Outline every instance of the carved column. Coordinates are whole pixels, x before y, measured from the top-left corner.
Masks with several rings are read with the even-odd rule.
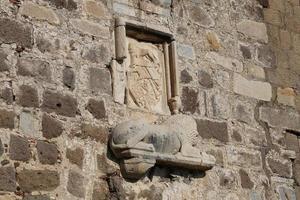
[[[126,32],[125,21],[121,18],[117,18],[115,24],[116,28],[115,29],[115,46],[116,60],[119,62],[123,62],[123,60],[127,57],[127,53],[126,36]]]

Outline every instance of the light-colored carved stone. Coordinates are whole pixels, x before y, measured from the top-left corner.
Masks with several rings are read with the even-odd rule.
[[[125,177],[137,179],[144,175],[152,167],[156,164],[179,167],[187,169],[200,170],[208,170],[212,168],[215,163],[215,158],[212,156],[202,152],[193,146],[195,140],[198,135],[196,123],[194,119],[188,116],[178,115],[174,115],[160,125],[149,124],[142,120],[137,120],[124,122],[118,125],[113,131],[110,146],[116,157],[122,159],[121,164],[121,169]]]
[[[124,104],[125,96],[126,78],[124,67],[124,63],[120,64],[115,60],[112,60],[111,65],[112,72],[113,86],[113,97],[116,103]]]
[[[116,20],[115,37],[115,42],[116,46],[115,48],[116,58],[119,62],[124,60],[126,58],[127,52],[126,32],[125,23],[121,18],[117,18]]]

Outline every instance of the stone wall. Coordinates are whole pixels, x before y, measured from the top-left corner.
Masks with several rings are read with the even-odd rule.
[[[95,200],[102,199],[192,199],[293,200],[300,199],[300,57],[300,5],[299,0],[165,0],[24,0],[0,0],[0,192],[0,200],[23,199],[29,200],[40,199],[72,200],[77,199]],[[217,165],[205,174],[188,172],[180,169],[157,167],[147,176],[136,182],[122,179],[117,161],[112,155],[107,146],[110,130],[120,122],[129,119],[144,118],[151,122],[160,121],[169,117],[128,108],[113,101],[110,62],[114,54],[114,19],[118,16],[167,29],[176,37],[182,108],[182,113],[193,116],[197,122],[199,135],[196,147],[217,157]]]

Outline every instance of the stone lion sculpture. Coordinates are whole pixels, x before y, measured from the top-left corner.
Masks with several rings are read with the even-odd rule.
[[[161,165],[172,166],[188,169],[199,170],[203,171],[211,169],[215,163],[215,158],[212,156],[202,152],[198,149],[194,147],[198,135],[196,122],[192,117],[181,115],[174,115],[161,124],[150,124],[142,120],[133,120],[124,122],[118,125],[113,130],[110,145],[115,156],[121,160],[121,168],[123,175],[129,178],[137,179],[145,175],[147,171],[157,163]]]

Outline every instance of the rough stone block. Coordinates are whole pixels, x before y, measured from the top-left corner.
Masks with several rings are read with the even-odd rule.
[[[291,164],[287,161],[276,160],[272,158],[268,158],[267,161],[269,167],[273,173],[281,177],[290,178],[291,178],[292,170]]]
[[[14,100],[14,96],[13,91],[11,88],[6,88],[2,90],[0,95],[0,99],[1,97],[6,103],[6,104],[10,105],[12,104]]]
[[[193,77],[191,76],[189,71],[186,69],[185,69],[181,71],[180,78],[181,83],[185,83],[186,84],[191,82],[192,80],[193,82]]]
[[[129,16],[133,16],[134,18],[135,14],[136,16],[134,8],[129,6],[125,4],[114,2],[113,5],[113,11],[118,13],[121,14],[127,15]]]
[[[51,115],[44,114],[42,120],[42,128],[43,136],[48,139],[50,139],[58,137],[62,134],[63,130],[63,127],[61,123],[57,120],[50,116]]]
[[[1,139],[0,137],[0,159],[3,154],[4,152],[4,150]]]
[[[9,44],[11,43],[15,43],[18,45],[28,48],[32,48],[33,44],[33,40],[32,35],[33,30],[32,27],[26,24],[19,22],[16,21],[9,18],[0,18],[0,42]]]
[[[42,109],[47,112],[54,112],[60,115],[66,116],[69,117],[74,117],[76,116],[77,108],[77,100],[74,98],[68,95],[64,95],[47,90],[47,91],[44,92],[43,96],[43,100]]]
[[[109,51],[106,46],[102,45],[99,46],[84,50],[83,54],[83,58],[93,63],[105,63],[105,64],[110,62],[111,57]]]
[[[85,0],[84,6],[86,13],[91,16],[98,18],[105,18],[108,14],[104,4],[102,2],[98,2],[90,0],[86,1]]]
[[[289,106],[294,107],[296,106],[295,102],[296,94],[293,88],[277,88],[277,99],[278,103]]]
[[[254,184],[251,180],[248,173],[245,170],[241,169],[240,168],[239,173],[241,180],[241,184],[242,188],[248,189],[252,189],[254,185]]]
[[[61,9],[64,8],[70,11],[73,11],[77,9],[77,3],[75,1],[71,0],[45,0],[49,2],[57,8]]]
[[[51,81],[51,72],[50,68],[49,63],[46,62],[41,60],[25,58],[19,58],[17,64],[17,74],[23,76],[35,77],[36,78],[40,80]]]
[[[0,72],[8,71],[9,70],[9,66],[7,62],[7,54],[1,50],[0,51]]]
[[[96,181],[98,182],[94,182],[92,198],[92,200],[104,200],[109,199],[109,188],[107,182],[103,181]]]
[[[265,77],[265,72],[263,68],[259,66],[251,64],[248,64],[245,69],[247,76],[252,79],[259,79],[264,80],[266,76]]]
[[[55,12],[51,9],[47,8],[43,6],[40,6],[36,4],[28,2],[25,2],[21,7],[19,13],[20,11],[20,14],[40,20],[47,21],[51,24],[55,25],[59,25],[60,23],[60,21],[58,17]]]
[[[177,47],[177,52],[179,56],[189,59],[193,60],[197,57],[195,55],[194,48],[192,46],[183,44],[178,44]]]
[[[260,62],[266,67],[275,67],[276,63],[276,58],[275,54],[270,46],[264,45],[257,47],[257,57]]]
[[[262,160],[260,151],[254,150],[249,151],[248,149],[243,148],[239,148],[231,146],[232,147],[226,148],[227,152],[228,164],[234,166],[238,166],[247,168],[248,167],[258,168],[260,169],[262,165]]]
[[[214,138],[221,142],[225,142],[224,143],[228,142],[229,138],[228,134],[227,125],[225,122],[220,122],[205,120],[200,119],[196,119],[198,134],[199,132],[200,136],[206,139]]]
[[[282,200],[297,200],[296,198],[296,194],[294,190],[285,186],[279,186],[278,188],[277,186],[277,191],[279,195],[279,199]]]
[[[256,40],[267,43],[268,41],[268,37],[266,25],[263,23],[253,21],[249,20],[243,20],[237,24],[237,28],[238,32],[239,32],[255,40]]]
[[[100,68],[90,68],[90,79],[89,81],[90,85],[90,89],[91,89],[93,93],[98,93],[102,94],[103,93],[111,95],[112,91],[111,84],[111,76],[109,70]]]
[[[217,65],[217,66],[221,66],[225,68],[226,69],[237,72],[242,72],[243,70],[243,63],[236,59],[235,58],[225,57],[215,52],[210,52],[206,54],[206,59],[211,62]]]
[[[200,85],[206,88],[212,88],[213,86],[213,81],[209,73],[205,72],[206,71],[199,70],[197,74],[198,78],[198,81]]]
[[[39,137],[39,124],[38,120],[32,113],[28,112],[22,112],[20,115],[19,126],[19,130],[20,128],[21,132],[30,137],[34,138]]]
[[[274,108],[266,107],[261,107],[259,110],[259,116],[261,120],[266,122],[272,127],[278,127],[293,130],[300,130],[300,115],[296,112],[288,111]]]
[[[281,27],[283,24],[283,20],[281,14],[278,10],[268,9],[264,9],[264,21],[267,23],[277,26]]]
[[[216,24],[215,23],[213,19],[207,11],[199,7],[200,6],[190,6],[188,10],[189,14],[189,17],[197,24],[201,26],[207,28],[212,27]]]
[[[296,163],[298,162],[294,163],[293,164],[293,176],[295,180],[298,185],[300,184],[300,163]]]
[[[83,139],[91,138],[92,139],[96,140],[97,142],[101,142],[103,144],[107,144],[108,138],[108,129],[105,127],[99,126],[101,127],[97,127],[90,124],[83,123],[81,127],[81,134],[77,136]]]
[[[297,135],[290,133],[286,132],[285,136],[286,146],[288,150],[291,150],[296,152],[300,152],[300,148]]]
[[[103,38],[109,38],[110,34],[109,29],[108,27],[100,26],[99,24],[91,22],[92,21],[76,19],[71,19],[70,22],[74,28],[81,32],[81,33],[86,34],[92,36]]]
[[[9,166],[10,167],[0,167],[0,191],[4,191],[13,192],[16,190],[16,183],[15,170],[14,168]]]
[[[22,199],[25,200],[51,200],[49,196],[45,195],[27,195]]]
[[[199,102],[199,97],[198,99],[199,91],[196,89],[195,89],[188,87],[184,87],[183,86],[181,99],[182,103],[182,108],[184,112],[189,112],[193,114],[194,113],[198,110]]]
[[[68,158],[71,163],[76,165],[80,168],[82,168],[83,167],[84,153],[83,149],[79,148],[77,148],[73,150],[68,148],[66,153],[66,157]]]
[[[252,57],[251,50],[248,46],[240,45],[240,51],[241,51],[244,58],[245,59],[251,59]]]
[[[87,106],[87,110],[97,119],[104,119],[106,116],[106,110],[105,105],[103,100],[99,101],[98,101],[94,99],[90,99]]]
[[[0,127],[2,128],[6,128],[13,129],[15,127],[14,124],[15,113],[11,111],[3,110],[1,108],[0,113]]]
[[[98,170],[99,170],[103,173],[108,174],[112,174],[115,170],[116,172],[116,169],[108,163],[107,157],[104,153],[102,154],[97,154],[97,164]]]
[[[18,182],[22,191],[27,192],[38,191],[42,190],[43,191],[52,191],[58,187],[60,183],[60,178],[58,172],[49,170],[48,169],[44,170],[34,170],[24,169],[19,172],[18,171],[17,178]]]
[[[23,86],[20,86],[19,91],[18,100],[18,104],[24,107],[39,107],[39,100],[38,93],[36,89],[30,86],[25,85],[21,85]]]
[[[222,166],[224,166],[224,159],[223,152],[221,150],[213,149],[209,151],[206,153],[213,155],[216,159],[216,164]]]
[[[74,90],[75,86],[75,77],[76,79],[74,71],[71,68],[67,67],[63,70],[63,84],[69,88],[69,89]]]
[[[82,175],[75,171],[74,170],[70,170],[69,173],[67,187],[68,192],[75,196],[80,198],[84,198],[85,196],[85,192],[84,177]]]
[[[9,155],[10,159],[14,160],[21,161],[25,162],[30,160],[31,156],[30,145],[27,139],[15,135],[11,135],[10,137],[9,150]]]
[[[242,76],[238,74],[234,74],[234,92],[238,94],[250,97],[261,100],[266,101],[270,101],[272,97],[272,88],[270,84],[266,82],[248,80]]]
[[[58,150],[56,145],[54,144],[49,143],[44,141],[37,141],[37,146],[36,144],[37,150],[39,161],[43,164],[47,164],[52,165],[56,163],[57,163],[58,155]]]

